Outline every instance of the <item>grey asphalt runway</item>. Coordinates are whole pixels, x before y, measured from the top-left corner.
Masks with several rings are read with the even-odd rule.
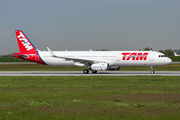
[[[0,71],[0,76],[180,76],[180,71],[155,71],[155,74],[151,74],[150,71],[100,71],[96,74],[92,74],[91,72],[88,74],[83,74],[82,71]]]

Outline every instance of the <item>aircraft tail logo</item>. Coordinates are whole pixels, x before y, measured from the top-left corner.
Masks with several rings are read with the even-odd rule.
[[[19,47],[20,53],[28,52],[36,50],[36,49],[32,43],[31,42],[26,36],[23,32],[22,30],[15,30],[17,40]]]

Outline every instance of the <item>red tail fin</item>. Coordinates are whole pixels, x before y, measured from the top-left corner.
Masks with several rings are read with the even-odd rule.
[[[36,51],[36,48],[35,47],[28,38],[23,32],[22,30],[15,30],[17,40],[19,47],[20,53],[30,53]]]
[[[28,38],[23,32],[22,30],[15,30],[17,40],[19,47],[20,52],[18,53],[14,53],[13,56],[21,59],[30,61],[35,62],[37,63],[46,65],[46,63],[42,60],[40,54],[39,56],[39,52]]]

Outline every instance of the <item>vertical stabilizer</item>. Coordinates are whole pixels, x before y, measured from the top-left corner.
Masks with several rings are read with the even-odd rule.
[[[180,56],[180,55],[177,55],[176,52],[174,52],[174,56]]]
[[[17,40],[20,52],[21,53],[30,53],[36,51],[36,48],[35,47],[24,33],[22,30],[15,30]]]
[[[44,62],[39,54],[39,52],[28,38],[24,33],[22,30],[15,30],[17,41],[18,42],[19,50],[21,52],[17,53],[14,53],[13,56],[21,59],[26,60],[33,62],[36,62],[37,63],[46,65],[46,63]]]

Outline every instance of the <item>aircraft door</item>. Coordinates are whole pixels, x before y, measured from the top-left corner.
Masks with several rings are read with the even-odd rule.
[[[154,53],[153,52],[149,52],[149,61],[154,61]]]
[[[76,58],[80,58],[81,56],[82,55],[78,54],[77,53]]]
[[[116,61],[120,61],[120,54],[118,54],[120,53],[116,54]]]

